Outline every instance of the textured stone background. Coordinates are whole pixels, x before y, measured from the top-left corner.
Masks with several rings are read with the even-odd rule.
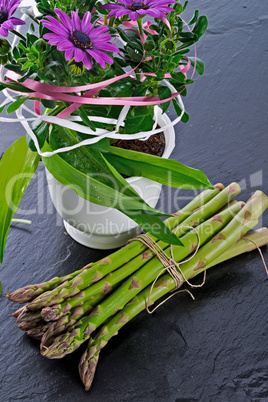
[[[268,358],[267,341],[268,331],[267,292],[268,280],[257,251],[225,263],[208,273],[207,282],[202,289],[193,291],[196,297],[195,303],[186,295],[177,295],[151,316],[142,313],[121,331],[102,352],[93,387],[89,393],[85,393],[79,379],[77,366],[82,349],[60,361],[53,361],[40,357],[38,343],[28,338],[17,328],[11,315],[16,307],[5,299],[5,291],[12,291],[25,284],[42,281],[53,276],[66,274],[108,253],[87,249],[77,244],[66,235],[47,195],[43,169],[41,165],[38,171],[39,180],[33,180],[23,199],[21,208],[32,209],[31,217],[33,224],[28,229],[13,225],[8,238],[4,263],[1,267],[0,278],[3,284],[0,319],[1,331],[0,375],[0,401],[90,401],[94,402],[153,401],[161,402],[210,401],[268,401],[267,372]],[[233,181],[241,182],[243,190],[240,199],[245,200],[258,188],[268,193],[267,164],[267,100],[268,2],[263,0],[222,2],[218,0],[190,1],[190,15],[196,7],[209,18],[209,30],[198,46],[198,54],[207,63],[204,77],[198,77],[185,102],[191,118],[187,125],[179,124],[176,129],[177,145],[172,156],[181,162],[203,170],[213,182],[222,182],[226,185]],[[22,127],[16,124],[1,125],[0,156],[18,136],[24,135]],[[190,196],[185,192],[169,192],[165,188],[160,207],[173,213],[182,196]],[[267,212],[261,224],[268,226]],[[264,257],[268,260],[268,253],[264,247]]]

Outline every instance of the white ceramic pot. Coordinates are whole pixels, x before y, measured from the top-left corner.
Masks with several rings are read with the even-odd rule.
[[[116,209],[104,207],[90,202],[78,196],[76,192],[68,187],[63,185],[58,181],[46,170],[49,192],[55,207],[57,211],[63,219],[66,230],[71,237],[79,243],[85,246],[100,249],[111,249],[123,246],[130,239],[141,233],[142,229],[132,220]],[[159,198],[162,186],[161,184],[143,177],[131,177],[126,180],[151,207],[155,207]],[[165,141],[165,148],[162,158],[168,158],[175,146],[175,135],[174,128],[172,127],[164,131]],[[170,123],[170,119],[165,114],[159,116],[158,124],[162,127]]]

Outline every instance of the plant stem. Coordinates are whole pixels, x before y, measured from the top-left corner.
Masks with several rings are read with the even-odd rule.
[[[107,25],[107,14],[105,14],[104,17],[104,25]],[[107,0],[104,0],[104,4],[107,4]]]
[[[32,222],[30,220],[20,219],[12,219],[11,222],[16,223],[20,223],[29,224],[29,226]]]
[[[10,32],[11,32],[15,35],[19,37],[21,39],[25,41],[26,40],[24,36],[22,34],[15,30],[11,30]]]
[[[143,38],[144,36],[143,28],[142,24],[142,21],[143,17],[142,16],[138,18],[137,22],[140,34],[142,35]]]

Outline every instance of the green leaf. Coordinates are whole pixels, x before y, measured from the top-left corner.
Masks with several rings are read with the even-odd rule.
[[[125,131],[127,134],[131,134],[136,133],[140,131],[148,131],[152,129],[153,125],[153,117],[150,115],[141,115],[143,116],[138,116],[134,118],[126,118],[125,121]]]
[[[91,122],[87,115],[87,114],[84,109],[83,106],[80,106],[77,110],[78,115],[81,117],[83,123],[87,126],[91,128],[94,132],[96,131],[96,127],[92,121]]]
[[[171,90],[166,86],[159,86],[158,89],[158,95],[161,100],[169,98],[171,95]],[[165,113],[168,108],[170,104],[170,101],[164,102],[166,103],[161,104],[162,109],[162,113]]]
[[[185,75],[181,72],[174,72],[172,73],[171,74],[172,78],[176,81],[180,83],[185,83],[186,79]]]
[[[14,64],[6,64],[5,67],[7,69],[15,72],[20,74],[21,72],[21,66]]]
[[[191,39],[195,39],[196,37],[196,35],[194,33],[190,32],[180,32],[180,41],[182,37],[183,38],[190,40]]]
[[[160,99],[161,100],[169,98],[172,94],[171,95],[171,90],[166,86],[159,86],[158,89],[158,95]]]
[[[142,53],[138,52],[135,48],[134,50],[131,46],[126,46],[126,48],[127,52],[133,61],[139,62],[141,61],[143,56]]]
[[[131,107],[127,117],[133,118],[143,116],[150,115],[151,113],[151,107],[145,106],[133,106],[135,107]]]
[[[162,104],[161,103],[162,110],[162,114],[166,112],[170,105],[170,101],[169,101],[167,102],[166,102]]]
[[[23,71],[33,66],[35,64],[32,62],[28,61],[23,65],[21,70]]]
[[[14,91],[25,92],[30,93],[28,92],[33,92],[33,91],[23,86],[16,82],[8,81],[10,82],[1,82],[1,86],[14,90]]]
[[[31,125],[32,131],[33,131],[37,138],[40,149],[42,148],[44,144],[47,137],[49,128],[49,124],[42,121],[40,123],[40,120],[36,119]],[[29,135],[27,133],[26,140],[27,138],[27,143],[32,152],[36,152],[36,148],[33,141]]]
[[[12,103],[12,101],[10,101],[7,97],[0,106],[0,113],[2,113],[2,112],[5,108],[7,105]]]
[[[81,197],[96,204],[115,208],[122,212],[135,221],[149,232],[153,234],[158,238],[168,243],[181,245],[181,243],[173,233],[167,230],[159,216],[167,216],[167,214],[162,213],[147,205],[101,153],[89,147],[81,147],[70,152],[67,152],[47,158],[42,158],[45,165],[52,175],[63,184],[73,189]],[[50,142],[54,146],[57,142],[61,147],[63,142],[70,145],[77,142],[75,135],[69,130],[64,129],[60,126],[54,136],[50,135]],[[51,151],[50,146],[45,142],[44,151]]]
[[[195,63],[196,65],[196,70],[198,73],[198,74],[202,75],[204,72],[204,63],[201,59],[193,57],[188,57],[188,58],[190,61],[192,66],[194,67]]]
[[[206,175],[201,171],[184,165],[175,160],[167,159],[151,155],[119,148],[117,147],[111,147],[110,152],[105,155],[108,160],[120,173],[132,176],[146,177],[150,179],[172,187],[187,189],[209,188],[213,188]]]
[[[24,98],[22,98],[15,101],[7,108],[7,114],[9,114],[17,110],[28,98],[26,97]]]
[[[20,53],[18,49],[17,48],[16,46],[13,50],[13,55],[15,59],[18,59],[20,57]]]
[[[96,143],[91,145],[90,146],[95,149],[101,152],[105,152],[103,153],[109,152],[110,148],[110,142],[108,138],[104,138],[102,139]]]
[[[97,180],[113,189],[124,190],[126,195],[137,196],[137,194],[133,189],[113,167],[107,166],[108,162],[106,163],[101,153],[90,146],[83,146],[71,151],[59,154],[59,156],[76,169],[88,175],[88,177],[97,177]],[[50,134],[49,141],[50,145],[54,150],[62,147],[71,146],[79,143],[76,133],[68,129],[59,126],[53,125]]]
[[[40,159],[38,154],[30,151],[26,142],[26,137],[21,137],[12,144],[4,154],[0,162],[0,186],[1,190],[0,197],[0,261],[2,263],[6,241],[12,218],[16,211],[20,203],[21,199],[37,168]]]
[[[188,25],[192,25],[193,24],[197,21],[199,14],[199,10],[195,10],[193,18],[192,18],[188,24]]]
[[[184,112],[184,113],[181,120],[183,123],[187,123],[188,122],[190,117],[188,113],[186,112]]]
[[[207,28],[208,24],[208,20],[206,16],[200,16],[197,21],[192,31],[192,32],[196,34],[198,38],[198,40],[203,36]]]
[[[41,102],[45,108],[54,109],[56,106],[56,102],[53,100],[51,100],[41,99]]]

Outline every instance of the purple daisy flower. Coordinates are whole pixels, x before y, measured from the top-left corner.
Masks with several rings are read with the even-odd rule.
[[[56,45],[58,50],[65,51],[65,57],[68,62],[74,58],[75,62],[82,62],[89,71],[92,67],[93,59],[104,69],[106,68],[106,63],[111,64],[113,63],[113,59],[103,51],[112,52],[119,52],[119,49],[115,46],[107,42],[112,39],[110,34],[106,31],[110,30],[107,26],[103,26],[95,28],[93,24],[90,23],[91,19],[91,12],[86,12],[81,22],[78,13],[79,10],[70,12],[72,16],[71,18],[65,13],[62,10],[55,8],[55,12],[59,18],[60,21],[53,17],[47,16],[47,20],[42,20],[43,25],[54,33],[46,33],[43,37],[48,40],[50,45]]]
[[[12,17],[12,16],[15,12],[21,1],[22,0],[0,0],[0,35],[6,37],[8,36],[8,31],[14,29],[14,26],[19,25],[24,25],[25,23],[24,21],[18,18]]]
[[[115,17],[119,18],[123,16],[128,14],[130,19],[134,21],[138,20],[139,16],[149,15],[156,18],[166,17],[165,13],[170,13],[175,10],[171,8],[166,4],[177,3],[177,0],[145,0],[141,1],[135,0],[117,0],[118,4],[110,4],[112,3],[105,4],[99,7],[101,9],[106,9],[111,10],[108,15],[108,18]]]

